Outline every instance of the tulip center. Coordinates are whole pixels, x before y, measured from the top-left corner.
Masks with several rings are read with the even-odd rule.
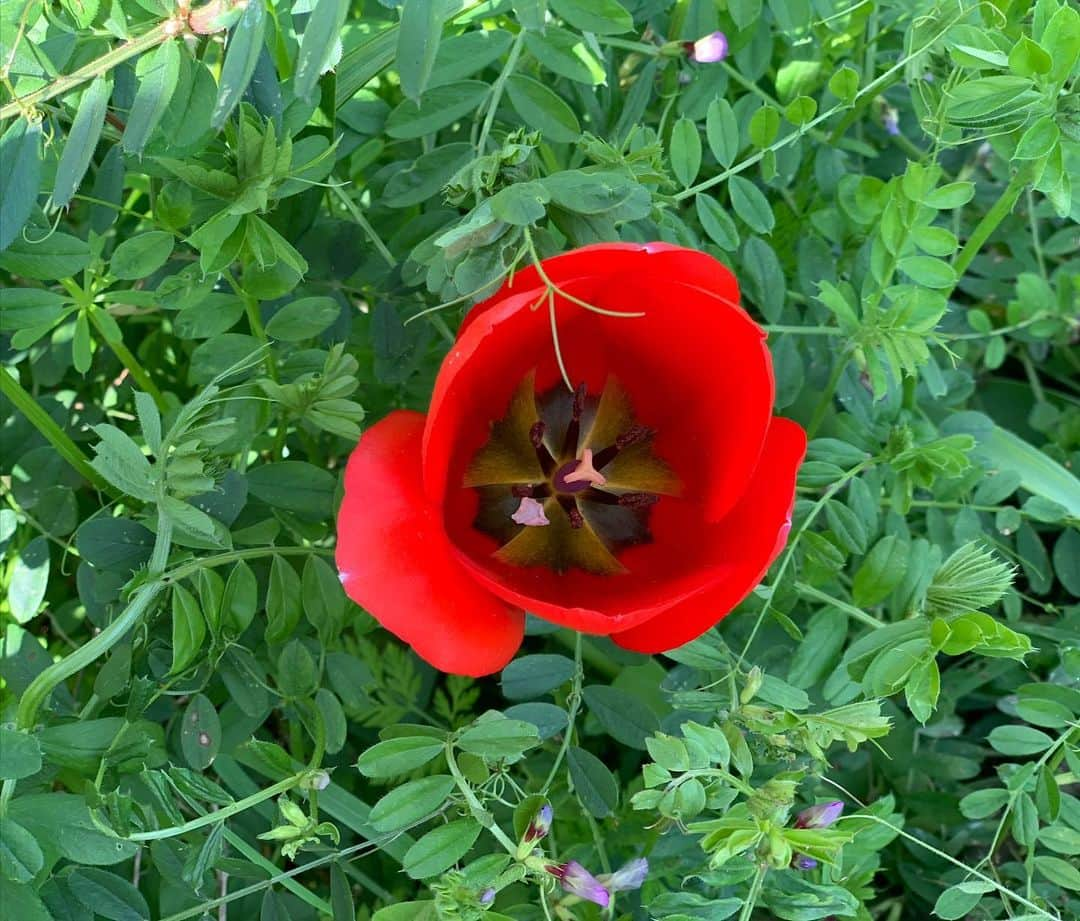
[[[627,572],[617,555],[623,548],[652,541],[649,522],[653,507],[664,496],[679,495],[679,483],[669,466],[651,450],[655,431],[636,420],[629,399],[614,377],[608,379],[602,392],[593,395],[583,383],[572,392],[560,386],[539,395],[535,389],[535,373],[529,373],[518,386],[503,417],[491,423],[491,436],[473,458],[464,476],[464,486],[478,490],[480,501],[474,527],[500,541],[496,559],[519,566],[544,566],[560,573],[575,568],[602,575]]]

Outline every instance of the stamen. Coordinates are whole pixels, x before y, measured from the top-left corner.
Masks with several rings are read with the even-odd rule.
[[[559,501],[561,506],[567,514],[569,519],[570,527],[575,530],[580,529],[584,526],[584,519],[574,499],[570,497],[560,497]]]
[[[530,441],[535,451],[543,472],[545,476],[549,476],[556,466],[556,462],[543,440],[546,430],[546,425],[541,419],[532,425],[529,432]]]
[[[592,449],[585,449],[577,463],[576,469],[572,472],[563,476],[563,481],[568,484],[584,482],[594,486],[603,486],[606,482],[606,478],[595,469]]]
[[[587,385],[582,381],[574,392],[571,411],[572,413],[571,420],[567,428],[563,446],[563,456],[576,456],[580,429],[581,418],[584,411],[587,392]]]
[[[646,509],[657,503],[660,497],[654,493],[637,492],[624,494],[618,497],[618,505],[636,510]]]
[[[543,504],[535,499],[528,497],[522,497],[518,508],[511,516],[512,520],[518,524],[529,527],[534,527],[551,525],[546,515]]]
[[[618,455],[620,451],[651,439],[655,434],[655,430],[645,426],[634,424],[628,430],[617,437],[614,444],[599,451],[595,457],[595,466],[600,470],[613,460]]]

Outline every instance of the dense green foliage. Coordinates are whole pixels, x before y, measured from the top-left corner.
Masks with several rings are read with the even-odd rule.
[[[1080,481],[1080,308],[1080,12],[1066,0],[247,0],[217,0],[193,11],[170,0],[5,0],[0,11],[0,381],[3,391],[0,750],[0,906],[10,919],[479,919],[602,918],[603,909],[568,896],[517,841],[545,799],[555,808],[544,854],[603,873],[646,856],[645,885],[615,895],[612,917],[679,919],[1064,919],[1080,917]],[[779,409],[812,434],[789,545],[758,590],[714,632],[655,659],[530,620],[525,650],[496,681],[445,677],[426,666],[342,595],[332,557],[341,468],[364,424],[397,407],[425,408],[436,368],[464,311],[515,267],[579,244],[662,239],[711,252],[734,268],[748,308],[770,331]],[[722,29],[732,54],[720,63],[693,63],[681,43]],[[838,798],[845,815],[827,828],[794,828],[800,808]]]

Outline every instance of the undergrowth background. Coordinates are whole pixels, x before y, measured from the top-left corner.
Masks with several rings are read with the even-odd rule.
[[[9,919],[169,919],[691,918],[1064,919],[1080,917],[1080,482],[1079,356],[1080,12],[1065,0],[677,0],[252,0],[190,9],[167,0],[6,0],[0,7],[0,384],[3,391],[0,751],[0,905]],[[812,433],[790,543],[762,585],[719,629],[669,655],[647,658],[531,620],[524,651],[496,681],[437,675],[344,598],[331,562],[341,467],[364,424],[397,407],[425,408],[435,371],[465,310],[512,268],[580,244],[663,239],[708,251],[734,267],[748,308],[770,331],[780,410]],[[555,806],[545,853],[603,873],[643,856],[651,868],[642,889],[618,893],[610,911],[570,898],[509,853],[543,800]],[[820,800],[843,800],[845,816],[828,829],[793,829],[794,812]],[[731,42],[725,62],[695,64],[681,45],[720,28]]]

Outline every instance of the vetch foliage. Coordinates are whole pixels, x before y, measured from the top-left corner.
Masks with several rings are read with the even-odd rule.
[[[0,7],[0,906],[12,918],[583,921],[602,919],[1071,919],[1080,915],[1080,392],[1077,388],[1080,14],[1068,0],[865,0],[387,0],[11,1]],[[387,605],[364,611],[343,591],[334,562],[343,525],[369,529],[371,555],[403,531],[375,489],[367,502],[341,504],[347,458],[396,413],[425,412],[475,305],[529,282],[527,359],[488,367],[455,400],[501,402],[467,429],[469,462],[507,417],[510,393],[542,364],[564,437],[573,421],[575,379],[617,336],[581,337],[582,328],[633,331],[660,302],[672,306],[661,331],[633,351],[633,410],[704,411],[677,472],[688,481],[761,453],[732,423],[755,400],[810,435],[786,532],[733,599],[703,612],[697,640],[658,618],[647,644],[573,632],[583,611],[560,594],[546,611],[524,603],[495,679],[443,675],[424,661],[448,646],[422,609],[404,643],[381,627],[435,550],[430,540],[372,568]],[[509,526],[539,532],[545,482],[569,497],[616,482],[604,447],[585,444],[573,470],[542,472],[483,538],[493,541]],[[663,273],[604,272],[595,292],[555,257],[595,244],[659,244],[692,254]],[[718,318],[743,310],[764,331],[773,374],[752,384]],[[789,510],[792,471],[783,488],[751,490],[744,531],[729,538],[732,561]],[[721,311],[691,311],[693,265],[724,265],[736,280]],[[671,494],[637,488],[625,523],[654,526]],[[615,562],[654,531],[609,528]],[[693,542],[672,540],[666,573],[700,562]],[[607,382],[587,376],[580,415],[591,418]],[[664,446],[627,424],[619,451]],[[625,591],[614,572],[598,576],[597,605]],[[477,606],[462,605],[449,623],[476,625]]]

